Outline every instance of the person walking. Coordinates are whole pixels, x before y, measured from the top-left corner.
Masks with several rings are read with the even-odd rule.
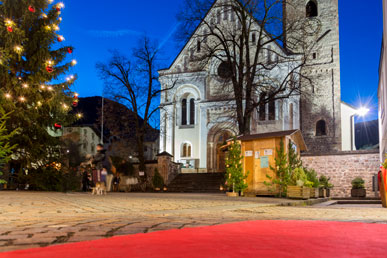
[[[99,175],[101,175],[102,169],[106,167],[107,172],[106,179],[106,189],[108,192],[111,191],[113,176],[112,167],[113,169],[112,163],[110,157],[106,154],[106,150],[104,148],[102,144],[98,144],[97,147],[97,154],[94,155],[93,160],[93,164],[95,164],[96,168],[99,172]]]

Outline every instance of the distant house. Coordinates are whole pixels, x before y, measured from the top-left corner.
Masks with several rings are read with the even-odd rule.
[[[78,144],[79,148],[79,153],[84,157],[88,155],[94,155],[96,152],[96,146],[101,142],[100,138],[99,133],[93,126],[88,126],[84,125],[86,126],[81,126],[65,127],[63,130],[63,135],[62,137],[66,139],[70,139]]]
[[[382,44],[380,61],[379,74],[379,85],[378,89],[379,109],[379,128],[380,150],[380,160],[383,161],[387,152],[387,121],[386,117],[387,107],[387,70],[386,72],[387,66],[387,54],[386,50],[387,44],[387,4],[386,0],[383,0],[383,12],[384,16],[383,21],[384,26],[383,35],[383,40]]]

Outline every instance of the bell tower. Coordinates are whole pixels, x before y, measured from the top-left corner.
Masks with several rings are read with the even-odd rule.
[[[306,62],[305,66],[301,70],[302,77],[300,81],[302,89],[301,97],[300,110],[301,117],[300,126],[302,132],[309,152],[320,152],[341,151],[341,102],[340,69],[339,26],[338,0],[283,0],[284,34],[284,44],[287,49],[292,52],[305,54]]]

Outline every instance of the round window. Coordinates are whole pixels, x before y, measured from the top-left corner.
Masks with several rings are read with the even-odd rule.
[[[232,68],[230,63],[225,61],[224,61],[219,65],[217,73],[218,73],[219,78],[220,76],[223,79],[229,79],[232,75]]]

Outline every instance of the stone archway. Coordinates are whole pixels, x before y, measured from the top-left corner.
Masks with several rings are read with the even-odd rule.
[[[219,148],[224,145],[225,145],[227,140],[235,134],[235,133],[229,126],[225,126],[217,125],[212,127],[208,134],[207,141],[207,168],[208,172],[225,172],[225,162],[226,154]]]

